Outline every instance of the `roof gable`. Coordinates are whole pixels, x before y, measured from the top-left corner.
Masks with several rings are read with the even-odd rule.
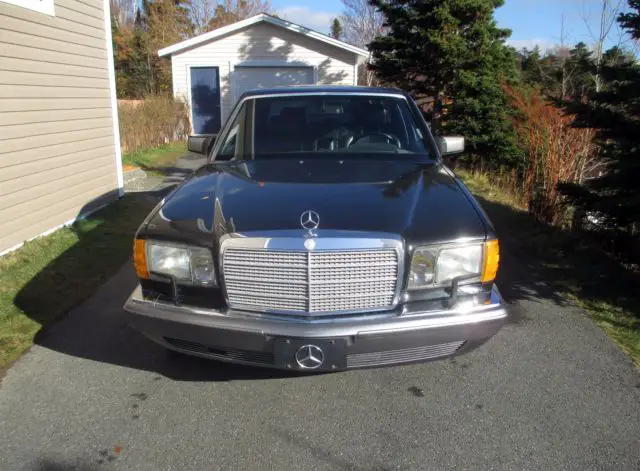
[[[267,14],[262,13],[255,16],[186,40],[164,48],[158,51],[158,56],[167,56],[204,43],[215,40],[226,35],[231,34],[243,28],[263,22],[292,31],[331,45],[341,49],[349,51],[359,56],[368,57],[370,53],[366,50],[309,29],[302,26]]]

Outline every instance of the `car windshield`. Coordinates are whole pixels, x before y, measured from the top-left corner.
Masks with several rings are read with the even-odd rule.
[[[424,123],[419,123],[403,96],[344,94],[331,95],[295,94],[278,96],[252,97],[243,103],[224,132],[218,144],[216,160],[243,160],[293,156],[311,158],[348,158],[360,155],[389,157],[392,153],[395,159],[404,155],[429,159],[431,153],[425,137]]]

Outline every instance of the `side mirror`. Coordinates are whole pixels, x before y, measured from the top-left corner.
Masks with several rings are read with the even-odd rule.
[[[442,157],[447,156],[463,153],[465,149],[465,141],[464,137],[458,136],[448,136],[444,137],[435,137]]]
[[[215,141],[217,135],[193,135],[188,137],[187,148],[189,152],[200,154],[206,154],[212,145]]]

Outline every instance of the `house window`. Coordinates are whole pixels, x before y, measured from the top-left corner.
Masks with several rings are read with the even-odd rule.
[[[0,0],[0,1],[18,6],[35,11],[53,16],[55,16],[54,4],[54,0]]]

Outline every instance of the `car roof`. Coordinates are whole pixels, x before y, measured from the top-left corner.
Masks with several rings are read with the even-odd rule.
[[[407,95],[403,91],[395,88],[354,86],[311,85],[298,85],[294,86],[288,86],[268,88],[254,89],[246,91],[243,96],[246,98],[275,94],[282,95],[292,94],[325,93],[327,94],[336,93],[342,94],[387,95],[391,94],[398,95]]]

